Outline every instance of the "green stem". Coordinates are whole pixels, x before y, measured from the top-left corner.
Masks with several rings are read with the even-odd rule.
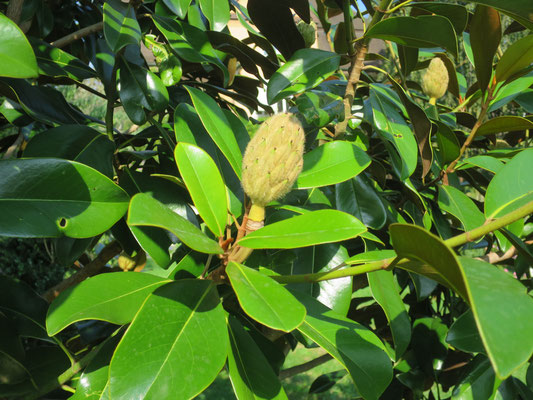
[[[42,386],[40,388],[37,392],[28,395],[23,398],[25,400],[36,400],[41,398],[48,393],[61,386],[65,384],[69,381],[79,372],[88,365],[90,361],[94,358],[100,348],[101,344],[84,357],[75,363],[68,369],[56,378],[48,382]]]
[[[533,201],[530,202],[519,208],[499,218],[492,220],[487,220],[485,224],[472,230],[451,238],[445,241],[448,246],[453,247],[459,246],[476,240],[491,232],[498,230],[520,219],[533,213]]]
[[[161,124],[154,120],[152,116],[148,115],[147,119],[151,124],[155,126],[165,140],[171,151],[173,151],[176,145],[166,131],[161,125]]]
[[[107,88],[106,92],[107,102],[105,120],[107,136],[114,143],[113,127],[114,129],[114,108],[115,100],[117,96],[117,79],[116,79],[118,68],[118,54],[115,59],[115,63],[111,75],[111,80]]]
[[[359,275],[380,270],[391,269],[411,261],[406,259],[402,260],[398,257],[393,257],[387,259],[365,264],[327,272],[293,275],[286,275],[272,276],[273,279],[280,283],[310,283]],[[489,220],[482,226],[449,239],[443,242],[448,246],[453,247],[460,246],[478,239],[491,232],[495,231],[531,214],[533,214],[533,200],[525,205],[495,220]]]

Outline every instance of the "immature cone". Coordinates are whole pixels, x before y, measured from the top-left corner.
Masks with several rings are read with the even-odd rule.
[[[255,206],[263,207],[272,201],[282,197],[290,191],[303,166],[303,154],[305,139],[303,127],[299,121],[293,114],[283,113],[268,118],[259,128],[247,147],[243,158],[242,183],[243,189]]]
[[[312,21],[308,24],[303,21],[299,21],[297,25],[297,28],[300,33],[304,39],[305,47],[309,48],[315,43],[316,39],[317,27],[314,21]]]
[[[422,86],[424,93],[430,97],[430,102],[434,104],[436,99],[440,98],[445,94],[448,87],[449,77],[447,69],[443,61],[438,57],[434,57],[431,61],[427,70],[422,80]]]

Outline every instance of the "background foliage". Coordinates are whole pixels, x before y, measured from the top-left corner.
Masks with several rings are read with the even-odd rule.
[[[65,1],[10,0],[0,3],[0,177],[0,398],[115,399],[215,398],[270,399],[341,396],[368,399],[533,399],[533,300],[531,296],[533,256],[533,154],[530,131],[533,126],[533,5],[527,0],[420,1],[352,0],[229,1],[225,0]],[[264,117],[283,110],[296,114],[307,136],[302,171],[288,195],[266,207],[265,226],[254,231],[245,227],[251,203],[241,187],[243,153]],[[423,92],[421,83],[434,56],[441,59],[447,73],[446,95],[439,100]],[[305,373],[314,380],[295,389],[296,376]],[[370,42],[383,44],[381,54],[370,53]],[[323,46],[317,49],[316,26]]]

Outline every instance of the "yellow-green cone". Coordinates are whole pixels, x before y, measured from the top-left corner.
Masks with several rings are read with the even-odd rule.
[[[449,77],[447,69],[443,61],[438,56],[432,59],[422,80],[422,86],[424,93],[430,97],[432,104],[437,99],[441,97],[445,94],[448,87]]]
[[[303,166],[303,155],[305,139],[303,127],[299,121],[293,114],[283,113],[271,117],[264,121],[248,144],[243,158],[242,179],[242,187],[254,205],[262,207],[273,201],[282,197],[290,191]]]

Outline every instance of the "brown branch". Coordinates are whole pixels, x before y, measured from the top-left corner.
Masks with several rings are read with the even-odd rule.
[[[105,266],[107,262],[120,253],[122,249],[120,245],[117,241],[113,241],[105,246],[100,252],[96,258],[73,275],[46,291],[42,296],[46,300],[49,302],[53,301],[62,291],[81,282],[87,278],[95,275]]]
[[[312,369],[332,359],[333,358],[330,354],[326,353],[312,360],[302,364],[280,371],[279,376],[280,379],[285,379]]]
[[[6,13],[6,16],[18,25],[19,24],[22,11],[24,0],[10,0],[8,6]]]
[[[482,260],[491,264],[496,264],[503,261],[513,258],[517,253],[517,249],[513,246],[506,252],[502,255],[501,256],[494,252],[489,253],[483,256],[478,258],[478,259]]]
[[[103,29],[103,21],[102,21],[95,24],[88,26],[70,34],[63,37],[51,43],[51,45],[60,48],[64,47],[69,44],[83,37],[87,36],[91,34],[99,31]]]

